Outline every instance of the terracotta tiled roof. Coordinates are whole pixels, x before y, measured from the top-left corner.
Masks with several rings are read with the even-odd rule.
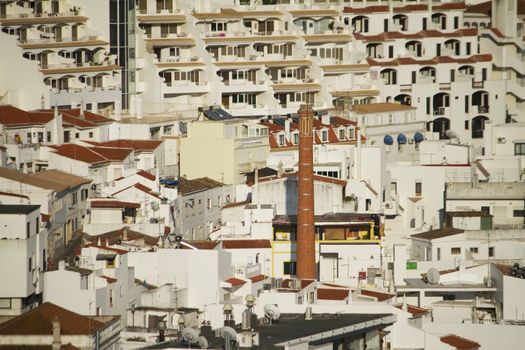
[[[407,312],[408,312],[414,316],[420,316],[424,314],[426,314],[430,311],[428,309],[420,308],[416,306],[408,304],[407,305]],[[394,305],[394,307],[395,307],[401,310],[403,309],[403,303]]]
[[[101,155],[107,159],[113,161],[123,161],[132,151],[132,149],[126,148],[121,148],[101,147],[90,147],[91,150]]]
[[[373,297],[377,299],[377,301],[383,301],[388,300],[394,297],[394,294],[387,293],[376,291],[362,289],[360,292],[361,296],[362,295]]]
[[[225,281],[225,282],[230,283],[232,286],[233,287],[242,285],[246,283],[246,281],[233,277],[226,280]]]
[[[223,184],[220,182],[207,177],[198,178],[190,180],[183,178],[185,177],[180,177],[179,180],[178,189],[180,194],[185,195],[196,192],[203,191],[214,188],[221,187]]]
[[[119,249],[106,246],[101,246],[94,244],[90,244],[84,247],[87,248],[91,247],[95,248],[98,248],[102,250],[105,250],[116,253],[116,254],[121,255],[127,254],[128,252],[127,250]],[[102,245],[102,242],[101,243]]]
[[[44,125],[53,120],[53,113],[27,112],[23,110],[10,105],[0,106],[0,123],[8,127],[24,126],[37,125]]]
[[[270,277],[265,275],[259,274],[259,275],[253,276],[249,278],[252,282],[252,283],[256,283],[267,279]]]
[[[214,241],[188,241],[188,243],[197,248],[200,250],[211,250],[216,248],[219,243],[220,242]],[[185,246],[184,246],[179,247],[182,249],[191,249]]]
[[[153,192],[153,190],[146,186],[139,183],[135,183],[137,184],[132,185],[114,193],[113,192],[113,196],[123,192],[131,188],[135,188],[141,191],[159,199],[160,199],[160,196],[157,194]]]
[[[48,181],[54,182],[60,185],[65,185],[71,188],[73,188],[84,184],[88,184],[92,182],[92,180],[88,178],[78,176],[55,169],[50,169],[34,174],[33,177],[44,179]]]
[[[98,277],[105,279],[108,283],[112,284],[110,283],[114,283],[118,280],[116,279],[108,276],[102,275]]]
[[[0,335],[47,335],[51,336],[53,332],[52,320],[56,317],[60,320],[61,332],[62,335],[92,335],[98,330],[104,328],[106,324],[89,317],[83,316],[60,307],[51,303],[47,302],[19,316],[0,324]]]
[[[348,298],[349,296],[349,290],[347,289],[324,288],[318,288],[317,291],[317,299],[322,300],[344,300]]]
[[[258,239],[249,239],[244,240],[226,240],[222,241],[222,245],[224,249],[254,249],[271,248],[271,244],[270,240]]]
[[[86,147],[80,145],[72,144],[65,144],[58,146],[48,146],[55,150],[54,153],[64,157],[80,161],[86,163],[93,164],[97,164],[102,163],[110,161],[109,160],[97,152]]]
[[[140,208],[140,204],[138,203],[129,202],[113,200],[95,200],[91,201],[91,208]]]
[[[9,180],[32,186],[36,187],[50,190],[58,192],[62,192],[68,188],[68,186],[56,183],[40,177],[23,173],[9,168],[4,167],[0,167],[0,178],[8,179]]]
[[[113,140],[104,142],[84,141],[97,146],[115,148],[129,148],[134,150],[138,152],[143,151],[149,151],[149,152],[153,151],[160,146],[164,142],[161,140],[143,140],[121,139]]]
[[[434,65],[444,63],[453,63],[464,64],[480,62],[492,62],[492,54],[483,54],[481,55],[476,55],[465,58],[454,58],[447,56],[438,56],[432,59],[427,59],[419,60],[412,58],[407,57],[401,58],[396,59],[388,61],[378,61],[371,59],[368,60],[370,66],[386,66],[413,65]]]
[[[458,350],[476,350],[480,348],[481,346],[480,344],[474,341],[453,334],[449,334],[451,335],[444,336],[440,338],[441,342],[445,343],[451,346],[456,348]]]
[[[156,176],[144,170],[141,170],[137,172],[137,175],[139,175],[149,180],[154,181],[156,180]]]
[[[104,233],[100,235],[95,236],[91,236],[87,234],[83,234],[83,239],[87,241],[92,243],[97,242],[100,238],[101,244],[115,245],[120,239],[120,241],[124,240],[124,228]],[[158,238],[147,235],[133,230],[127,229],[127,241],[133,241],[143,239],[145,243],[152,246],[158,244]]]

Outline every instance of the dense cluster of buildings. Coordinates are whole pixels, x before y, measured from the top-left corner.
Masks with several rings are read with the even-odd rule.
[[[228,0],[215,2],[206,0],[0,0],[0,281],[0,349],[315,349],[434,350],[521,349],[525,339],[525,19],[525,0]]]

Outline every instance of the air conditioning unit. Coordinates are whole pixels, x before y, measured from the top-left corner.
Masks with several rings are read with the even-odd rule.
[[[504,137],[498,137],[497,139],[497,143],[501,144],[505,144],[506,142],[506,138]]]

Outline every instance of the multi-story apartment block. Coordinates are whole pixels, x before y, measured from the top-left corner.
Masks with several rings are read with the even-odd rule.
[[[1,45],[8,51],[21,53],[19,60],[29,59],[38,63],[33,69],[33,74],[41,77],[42,84],[32,87],[31,94],[38,96],[29,100],[23,107],[30,108],[37,108],[35,101],[41,98],[44,105],[75,106],[84,100],[88,109],[97,111],[108,108],[114,108],[115,102],[120,100],[120,68],[115,61],[116,57],[109,54],[109,43],[101,38],[100,34],[91,30],[88,24],[89,18],[84,15],[82,7],[65,0],[55,0],[53,1],[3,1],[0,5],[0,27],[3,33],[0,37]],[[12,98],[16,101],[17,92],[7,89],[3,93],[16,95]],[[18,38],[15,44],[6,34],[14,35]],[[16,60],[12,60],[11,65],[17,65]]]

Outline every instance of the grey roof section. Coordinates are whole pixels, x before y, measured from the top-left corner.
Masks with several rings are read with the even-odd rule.
[[[39,209],[41,205],[0,205],[0,214],[22,214],[26,215],[31,213]]]
[[[465,232],[464,231],[464,230],[453,228],[445,228],[441,229],[438,229],[411,235],[412,238],[417,238],[430,240],[435,239],[451,236]]]
[[[209,108],[211,109],[203,110],[203,113],[207,119],[215,121],[219,121],[231,119],[235,118],[230,114],[221,108]]]

